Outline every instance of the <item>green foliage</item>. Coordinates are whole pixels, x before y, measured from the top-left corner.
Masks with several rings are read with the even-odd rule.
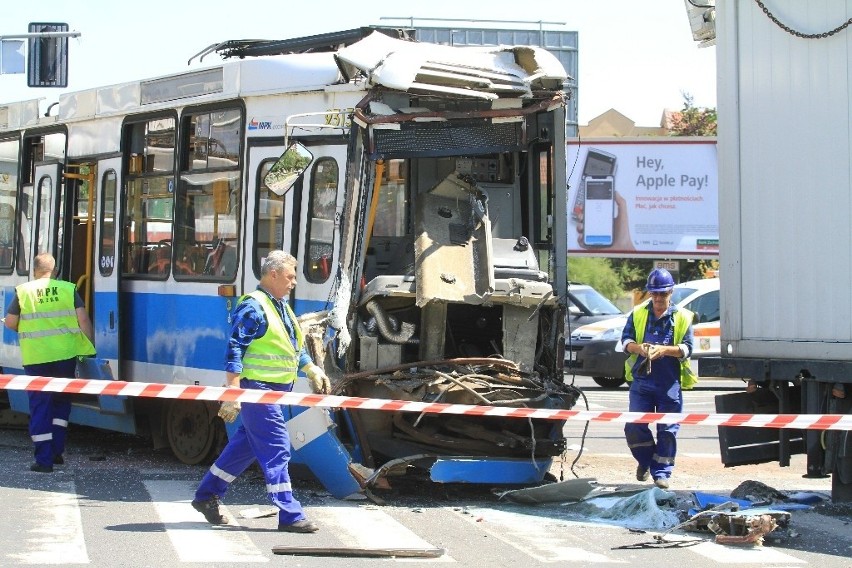
[[[717,114],[715,108],[698,108],[694,106],[693,98],[689,93],[683,92],[684,104],[683,108],[680,113],[673,118],[670,130],[672,136],[716,136],[717,132]]]
[[[686,281],[707,278],[718,273],[719,265],[719,261],[714,259],[703,259],[693,262],[681,262],[680,281]]]
[[[619,276],[610,263],[609,259],[583,256],[578,257],[570,256],[568,260],[568,277],[570,281],[590,285],[603,295],[611,300],[615,300],[623,294],[623,290]]]
[[[625,291],[632,291],[638,289],[644,289],[648,274],[651,270],[653,266],[652,260],[640,259],[613,259],[612,264],[622,286]]]

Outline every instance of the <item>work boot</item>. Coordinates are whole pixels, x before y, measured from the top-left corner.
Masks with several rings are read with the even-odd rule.
[[[669,487],[669,480],[663,477],[659,477],[654,480],[655,485],[660,488],[663,489],[668,489]]]
[[[53,469],[52,465],[46,466],[40,464],[36,462],[30,465],[30,471],[42,473],[52,473]]]
[[[218,496],[214,496],[207,500],[194,500],[190,503],[194,509],[203,514],[207,522],[215,525],[228,524],[230,519],[219,511],[220,504]]]
[[[647,481],[650,478],[649,469],[647,466],[638,465],[636,471],[636,479],[641,482]]]
[[[53,464],[56,465],[63,465],[66,463],[62,454],[60,454],[53,457]]]
[[[319,527],[314,523],[306,519],[303,519],[288,525],[278,524],[278,531],[298,533],[312,533],[318,531]]]

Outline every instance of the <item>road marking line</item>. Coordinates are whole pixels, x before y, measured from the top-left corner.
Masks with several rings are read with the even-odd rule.
[[[467,508],[461,516],[481,530],[542,563],[575,563],[579,564],[600,563],[627,563],[589,550],[583,546],[586,541],[573,536],[566,530],[553,530],[564,528],[569,522],[493,509],[475,508]],[[600,524],[600,531],[604,531],[612,528]],[[613,530],[624,530],[621,526]]]
[[[310,518],[317,520],[323,531],[327,530],[338,538],[344,546],[362,548],[439,548],[426,541],[389,515],[373,506],[366,506],[344,503],[332,506],[310,507],[307,513]],[[445,555],[436,559],[410,559],[419,562],[456,562],[452,557]]]
[[[800,564],[808,564],[805,560],[799,559],[769,547],[748,545],[748,546],[721,545],[710,541],[705,541],[689,547],[690,551],[712,560],[715,564],[747,564],[751,565],[768,564],[779,564],[783,565]],[[666,541],[694,541],[696,536],[687,534],[670,534],[666,536]]]
[[[161,521],[165,525],[167,534],[180,561],[213,564],[232,562],[270,562],[268,558],[261,553],[246,533],[232,528],[240,528],[230,512],[231,524],[221,527],[214,527],[205,522],[201,514],[193,509],[190,503],[195,488],[192,483],[184,481],[167,481],[145,480],[144,484]],[[223,506],[223,513],[228,510]]]
[[[58,482],[51,491],[13,490],[18,495],[12,499],[18,506],[28,511],[27,518],[35,522],[35,526],[27,529],[22,539],[14,541],[14,545],[19,545],[27,552],[6,554],[6,558],[15,560],[19,564],[45,565],[50,564],[88,564],[90,560],[87,553],[75,483],[69,482]]]

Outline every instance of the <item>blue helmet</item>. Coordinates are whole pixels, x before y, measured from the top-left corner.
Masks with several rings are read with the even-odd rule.
[[[675,284],[674,280],[671,274],[668,270],[661,268],[652,270],[647,280],[646,290],[650,292],[666,292],[672,289]]]

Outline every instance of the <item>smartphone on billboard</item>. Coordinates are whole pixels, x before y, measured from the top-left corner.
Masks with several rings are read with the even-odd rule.
[[[610,176],[603,177],[585,178],[583,189],[584,194],[583,235],[584,245],[590,247],[604,247],[613,245],[614,233],[615,202],[614,197],[614,178]]]
[[[584,208],[585,192],[585,180],[590,177],[599,177],[614,176],[616,169],[616,156],[608,152],[595,148],[588,148],[579,189],[576,194],[574,203],[572,209],[572,215],[575,220],[578,220]]]

